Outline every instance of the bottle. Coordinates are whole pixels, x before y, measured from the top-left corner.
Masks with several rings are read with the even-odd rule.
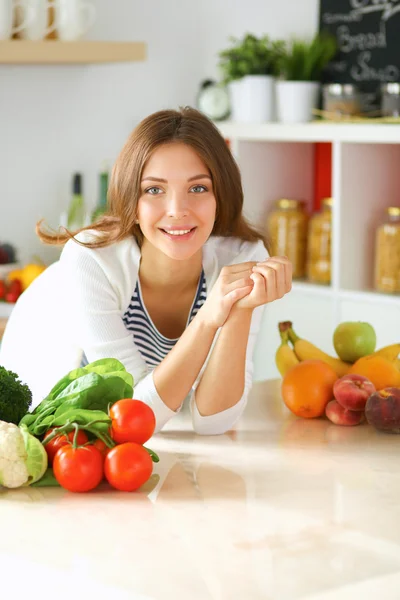
[[[279,199],[275,207],[268,216],[267,227],[272,256],[285,256],[291,261],[293,270],[293,278],[298,279],[304,277],[306,264],[306,252],[308,221],[308,216],[303,201],[291,199]]]
[[[91,220],[93,224],[96,220],[100,217],[107,211],[107,199],[108,185],[109,175],[106,163],[104,164],[99,176],[99,191],[98,202],[92,214]]]
[[[72,197],[68,208],[67,219],[67,227],[72,230],[82,228],[86,223],[86,215],[85,204],[82,189],[82,177],[81,173],[75,173],[73,177],[73,182]]]
[[[331,248],[332,226],[332,216],[331,212],[333,200],[332,198],[326,198],[322,200],[322,209],[311,217],[309,226],[307,256],[307,278],[310,282],[324,284],[330,284],[331,280]]]
[[[375,257],[375,267],[374,286],[377,291],[389,293],[400,293],[400,207],[393,206],[386,209],[386,218],[384,223],[377,228],[376,236]]]

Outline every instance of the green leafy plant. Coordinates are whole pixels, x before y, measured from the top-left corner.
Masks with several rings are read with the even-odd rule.
[[[277,67],[279,76],[284,80],[293,81],[311,81],[320,82],[322,71],[333,58],[337,51],[337,45],[336,38],[330,34],[322,33],[317,35],[310,41],[306,41],[297,39],[293,39],[289,45],[287,45],[283,53],[278,59]]]
[[[226,49],[219,53],[219,64],[225,85],[231,81],[239,79],[247,75],[277,75],[277,67],[279,59],[283,57],[285,45],[284,41],[271,41],[267,35],[260,37],[247,33],[241,40],[232,36],[229,39],[233,46]]]

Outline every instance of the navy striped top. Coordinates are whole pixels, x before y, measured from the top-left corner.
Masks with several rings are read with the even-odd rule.
[[[138,278],[135,289],[128,308],[123,316],[123,320],[126,328],[132,332],[135,344],[146,363],[150,368],[154,368],[165,358],[168,353],[175,345],[179,338],[171,339],[164,336],[158,331],[146,309],[142,296],[140,282]],[[190,310],[186,326],[188,326],[206,300],[207,294],[206,282],[204,271],[202,271],[199,281],[196,294]]]

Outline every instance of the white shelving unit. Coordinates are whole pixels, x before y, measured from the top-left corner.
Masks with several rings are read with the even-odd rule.
[[[255,353],[255,379],[277,377],[274,357],[279,341],[277,322],[291,319],[298,334],[312,341],[328,352],[333,353],[332,336],[335,326],[344,320],[366,320],[377,329],[378,346],[400,341],[400,296],[380,294],[373,291],[372,282],[376,223],[381,221],[386,207],[400,204],[400,126],[385,124],[310,123],[297,125],[265,124],[260,125],[218,122],[217,126],[226,139],[230,139],[232,151],[241,169],[245,198],[244,213],[254,223],[265,228],[267,215],[278,198],[291,197],[305,200],[312,210],[315,142],[332,142],[332,194],[334,201],[332,216],[332,282],[330,286],[320,286],[303,282],[295,282],[291,294],[267,307],[258,346]]]

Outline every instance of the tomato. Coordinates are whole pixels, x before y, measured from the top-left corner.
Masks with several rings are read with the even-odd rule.
[[[70,431],[67,435],[63,434],[59,436],[54,437],[51,441],[44,445],[46,451],[48,456],[49,464],[52,465],[55,455],[60,448],[71,443],[72,443],[75,433],[75,431]],[[77,437],[77,444],[82,445],[88,442],[88,438],[86,434],[83,430],[79,430]],[[52,428],[47,431],[43,441],[44,443],[46,438],[57,428]]]
[[[107,453],[104,463],[104,471],[107,481],[115,488],[122,491],[133,491],[139,488],[150,478],[153,468],[152,460],[145,448],[139,444],[130,442],[121,444],[116,446]]]
[[[103,457],[104,458],[110,449],[101,439],[97,438],[93,444],[101,453]]]
[[[156,423],[154,414],[151,408],[141,400],[129,399],[122,399],[114,403],[110,408],[109,415],[112,419],[111,432],[112,437],[117,444],[128,442],[134,442],[138,444],[144,444],[154,433]]]
[[[103,457],[101,453],[95,446],[91,445],[75,448],[70,444],[59,449],[54,458],[53,467],[53,472],[55,477],[61,486],[72,492],[86,492],[95,488],[103,480]]]

